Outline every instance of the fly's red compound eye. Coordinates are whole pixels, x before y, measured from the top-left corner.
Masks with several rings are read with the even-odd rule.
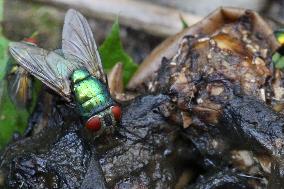
[[[113,106],[111,109],[112,112],[116,121],[120,121],[122,113],[121,108],[118,106]]]
[[[94,116],[90,118],[86,123],[86,128],[93,132],[96,132],[100,130],[101,126],[101,122],[99,117],[98,116]]]

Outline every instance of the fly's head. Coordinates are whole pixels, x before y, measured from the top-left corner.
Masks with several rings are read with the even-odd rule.
[[[92,116],[86,121],[85,125],[86,129],[92,132],[95,136],[99,136],[104,133],[107,134],[113,133],[116,127],[120,122],[122,114],[121,107],[118,105],[114,105]]]

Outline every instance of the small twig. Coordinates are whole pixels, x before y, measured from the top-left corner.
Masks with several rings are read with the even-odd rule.
[[[196,16],[185,12],[170,8],[136,0],[70,0],[33,0],[37,2],[47,3],[55,5],[63,5],[71,8],[75,8],[90,16],[94,17],[113,21],[118,16],[121,24],[140,30],[159,36],[164,37],[173,35],[179,32],[183,29],[183,25],[180,16],[181,16],[188,25],[192,25],[201,20],[201,17]]]

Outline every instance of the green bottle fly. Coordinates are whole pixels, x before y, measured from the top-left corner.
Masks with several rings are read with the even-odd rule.
[[[107,82],[95,41],[90,27],[86,19],[78,12],[71,9],[66,13],[62,36],[62,49],[55,51],[48,51],[30,44],[19,42],[10,43],[10,53],[18,63],[22,67],[64,98],[66,101],[70,102],[74,99],[79,112],[85,121],[85,127],[97,135],[105,132],[112,131],[120,121],[121,117],[121,108],[112,98],[109,91]]]

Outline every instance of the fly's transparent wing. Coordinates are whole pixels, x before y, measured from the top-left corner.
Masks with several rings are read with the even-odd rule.
[[[66,13],[64,24],[62,38],[62,49],[64,54],[67,59],[79,62],[93,75],[106,83],[106,77],[104,73],[101,61],[97,47],[90,27],[85,17],[77,11],[71,9]]]
[[[14,104],[15,104],[19,107],[23,108],[28,107],[32,97],[32,80],[30,74],[23,68],[19,66],[15,65],[13,65],[10,71],[7,76],[7,81],[9,95],[11,98]]]
[[[9,46],[10,53],[14,57],[17,62],[21,66],[45,84],[67,100],[70,101],[71,90],[70,89],[70,82],[69,77],[72,72],[80,67],[80,65],[65,59],[61,56],[54,52],[50,52],[46,50],[39,48],[35,46],[20,42],[12,42]]]

